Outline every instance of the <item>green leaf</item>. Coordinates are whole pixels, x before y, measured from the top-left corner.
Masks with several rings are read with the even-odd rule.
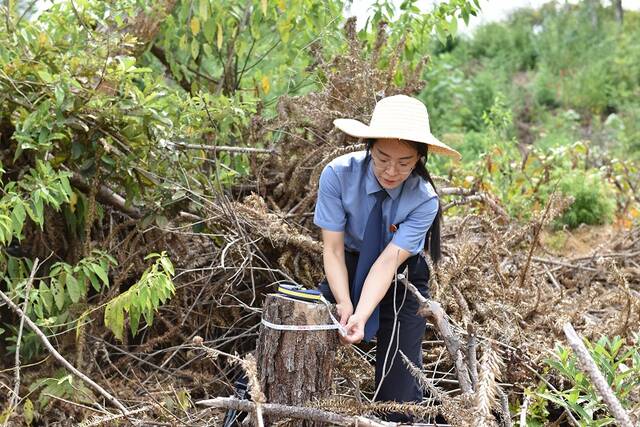
[[[453,38],[457,34],[458,28],[458,22],[456,17],[454,16],[450,22],[448,28],[451,35]]]
[[[129,310],[129,323],[133,337],[137,334],[139,323],[141,313],[140,312],[140,308],[136,305],[132,305]]]
[[[201,27],[200,20],[199,18],[194,16],[191,20],[190,23],[190,28],[195,40],[195,36],[197,36],[200,32]]]
[[[23,418],[25,423],[29,426],[33,423],[34,418],[34,414],[35,414],[33,402],[31,400],[27,398],[23,406]]]
[[[223,31],[222,27],[219,22],[217,25],[216,44],[216,45],[219,51],[222,47],[223,41]]]
[[[172,276],[175,274],[174,268],[169,258],[165,256],[161,256],[163,257],[160,257],[160,262],[165,272]]]
[[[465,25],[469,26],[469,13],[467,9],[465,8],[463,8],[461,12],[462,18],[465,23]]]
[[[70,298],[73,303],[77,303],[83,295],[81,286],[77,279],[71,274],[67,274],[66,279],[66,283]]]
[[[52,312],[54,302],[53,295],[50,288],[44,281],[40,281],[39,286],[39,293],[40,299],[45,308],[50,315]]]
[[[198,13],[199,16],[203,21],[209,18],[209,0],[199,0],[199,4]]]
[[[216,32],[216,23],[214,19],[209,19],[204,23],[203,28],[203,34],[205,38],[209,45],[211,45],[214,43]]]
[[[52,279],[51,282],[51,291],[53,295],[56,306],[60,312],[62,311],[65,305],[65,295],[62,283],[58,280]]]
[[[37,73],[40,78],[44,83],[48,83],[48,84],[53,82],[53,79],[50,73],[46,70],[38,70]]]
[[[107,288],[109,285],[108,275],[101,265],[93,264],[91,268],[97,275],[102,281]]]
[[[56,105],[57,107],[61,107],[64,102],[65,97],[65,93],[63,88],[59,85],[56,85],[54,89],[54,93],[56,101]]]
[[[104,320],[105,326],[109,328],[113,333],[115,337],[121,341],[123,340],[124,326],[124,311],[122,307],[118,304],[117,300],[108,303],[105,309]]]
[[[99,293],[101,289],[101,285],[96,274],[92,271],[88,271],[84,273],[88,278],[93,288]],[[89,270],[88,267],[87,270]]]
[[[16,236],[20,236],[23,228],[26,217],[26,212],[22,200],[18,200],[13,209],[12,214],[13,232]]]

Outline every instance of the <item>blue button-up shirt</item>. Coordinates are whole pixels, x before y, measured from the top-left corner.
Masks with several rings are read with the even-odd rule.
[[[324,169],[320,177],[317,202],[314,217],[314,224],[329,231],[344,232],[345,248],[360,252],[367,220],[376,200],[374,193],[382,189],[373,172],[373,162],[366,162],[366,151],[361,151],[340,156],[329,163]],[[390,197],[386,198],[382,206],[385,235],[385,247],[390,241],[414,255],[420,252],[424,247],[426,233],[433,222],[438,210],[438,197],[432,186],[417,174],[412,173],[402,185],[387,191]],[[397,232],[392,230],[392,225],[397,226]]]

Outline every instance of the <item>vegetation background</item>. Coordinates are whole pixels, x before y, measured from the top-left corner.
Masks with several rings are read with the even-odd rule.
[[[331,130],[331,120],[341,115],[366,118],[376,98],[400,92],[415,95],[427,104],[433,133],[462,153],[462,162],[432,158],[428,166],[449,186],[465,190],[464,195],[487,194],[514,224],[527,224],[541,214],[555,193],[573,200],[542,232],[546,250],[557,255],[586,254],[604,239],[638,229],[640,213],[640,13],[590,0],[572,4],[550,2],[538,9],[518,9],[506,21],[480,26],[472,36],[459,36],[456,23],[478,13],[478,1],[450,0],[425,13],[409,0],[395,10],[389,1],[375,1],[365,26],[358,30],[343,17],[343,0],[174,0],[60,1],[37,15],[33,1],[7,0],[0,7],[0,269],[1,289],[43,330],[57,349],[77,367],[106,383],[117,377],[135,400],[144,378],[121,382],[127,359],[133,357],[149,369],[171,367],[173,393],[158,397],[166,406],[155,415],[166,422],[194,410],[192,400],[216,391],[229,393],[229,367],[177,366],[189,359],[177,345],[200,335],[230,351],[247,352],[255,341],[257,316],[245,307],[260,307],[260,290],[288,274],[312,286],[320,271],[319,257],[305,263],[287,255],[286,244],[318,254],[309,219],[314,174],[323,159],[318,152],[354,146]],[[0,422],[39,425],[47,420],[82,421],[92,412],[83,407],[99,400],[89,388],[54,362],[35,333],[21,325],[20,318],[6,304],[0,307],[0,397]],[[533,402],[524,410],[528,424],[543,425],[569,412],[584,426],[613,423],[566,348],[558,347],[555,358],[540,364],[540,378],[508,395],[514,416],[525,398]],[[640,408],[640,358],[638,338],[625,328],[620,337],[591,337],[617,393],[631,412]],[[275,220],[291,237],[269,236],[269,245],[245,244],[269,272],[225,268],[225,256],[247,259],[234,244],[247,238],[229,218],[248,224],[249,233],[269,233]],[[446,211],[451,218],[490,212],[486,203],[464,202],[462,197]],[[209,382],[199,383],[195,374],[185,383],[180,373],[188,369],[214,371]],[[637,271],[630,281],[631,310],[639,310]],[[242,202],[252,191],[263,198]],[[21,365],[22,378],[15,381],[16,364]],[[207,283],[216,283],[215,290],[204,290]]]

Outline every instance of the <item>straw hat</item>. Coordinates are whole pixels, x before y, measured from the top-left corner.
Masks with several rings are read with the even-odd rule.
[[[368,126],[358,120],[350,119],[336,119],[333,123],[340,130],[352,136],[359,138],[395,138],[422,143],[429,145],[429,152],[440,154],[460,159],[460,153],[438,140],[431,134],[428,116],[427,108],[420,100],[404,95],[395,95],[383,99],[377,102]]]

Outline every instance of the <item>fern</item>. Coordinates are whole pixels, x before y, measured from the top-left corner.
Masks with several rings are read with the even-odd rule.
[[[141,314],[148,325],[152,324],[155,312],[161,304],[165,303],[175,292],[175,287],[172,280],[174,273],[174,267],[164,251],[160,254],[150,254],[145,259],[157,258],[155,263],[144,272],[140,280],[129,289],[111,300],[105,308],[104,320],[105,324],[119,340],[123,341],[125,312],[129,314],[129,326],[134,337],[137,333]]]

